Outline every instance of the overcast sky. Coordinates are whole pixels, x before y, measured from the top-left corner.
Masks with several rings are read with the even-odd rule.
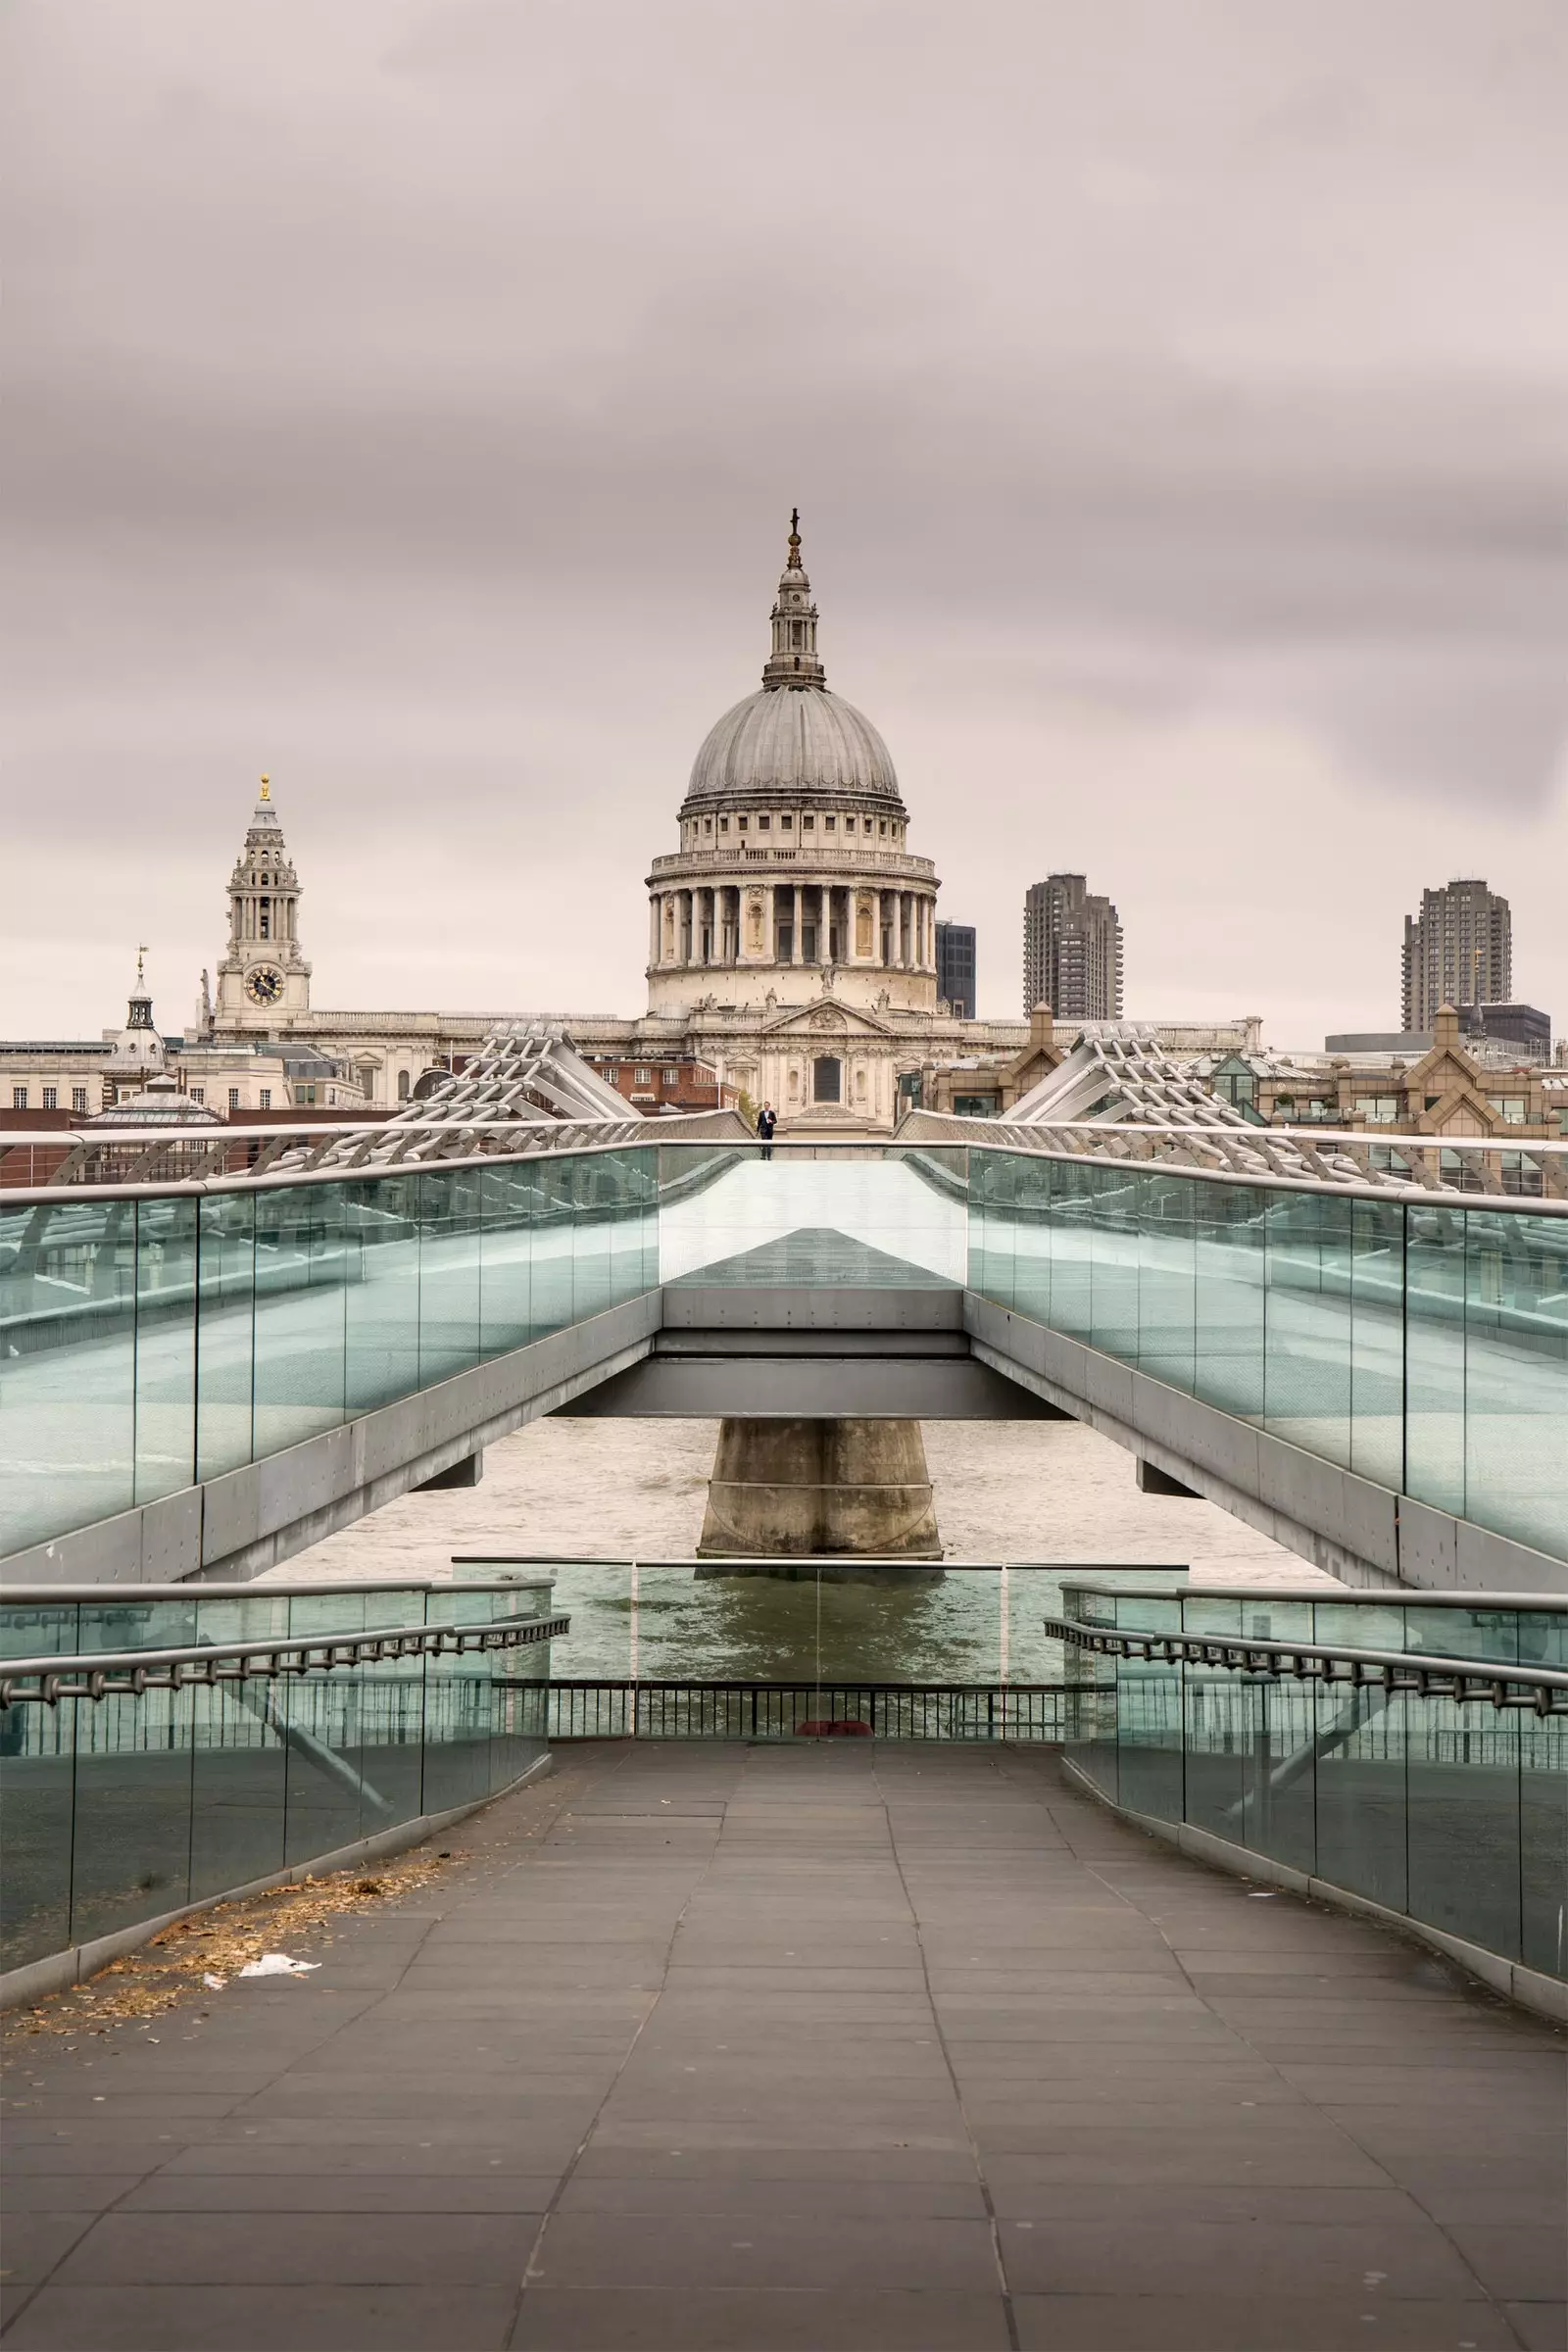
[[[1326,1029],[1396,1024],[1400,924],[1425,885],[1479,872],[1513,901],[1515,989],[1568,1028],[1568,11],[1559,0],[8,0],[1,35],[8,684],[0,883],[0,1034],[92,1035],[118,1015],[143,939],[161,1025],[177,1030],[224,942],[224,884],[266,768],[305,888],[301,927],[321,1006],[640,1010],[648,858],[675,847],[674,813],[705,729],[758,681],[790,505],[799,502],[829,680],[882,728],[949,916],[978,923],[981,1012],[1019,1010],[1022,888],[1051,869],[1081,868],[1121,909],[1132,1015],[1264,1014],[1270,1043],[1320,1046]]]

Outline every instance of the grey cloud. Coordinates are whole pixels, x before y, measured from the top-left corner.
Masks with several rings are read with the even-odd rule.
[[[1559,266],[1568,176],[1568,27],[1540,0],[998,0],[960,13],[911,0],[802,6],[784,58],[771,22],[729,1],[329,0],[243,16],[191,0],[37,0],[11,13],[3,140],[9,262],[5,346],[16,855],[57,858],[61,815],[111,822],[128,775],[179,825],[211,824],[220,871],[254,764],[293,758],[325,846],[399,923],[409,884],[381,823],[426,806],[434,774],[453,824],[514,844],[524,890],[549,870],[534,928],[548,968],[563,906],[603,872],[572,808],[613,844],[632,925],[593,994],[636,1001],[640,860],[661,847],[698,737],[756,671],[782,513],[802,502],[832,680],[874,710],[907,774],[932,778],[915,815],[974,901],[1010,906],[1017,867],[1119,787],[1115,747],[1200,725],[1297,748],[1259,782],[1287,921],[1302,760],[1338,763],[1361,807],[1422,831],[1379,852],[1388,929],[1485,807],[1496,813],[1498,854],[1544,870],[1561,851],[1568,346]],[[1038,772],[1072,767],[1060,820],[1009,775],[940,780],[930,748],[968,735]],[[99,1021],[98,906],[83,907],[78,1020]],[[387,988],[375,936],[342,913],[365,988]],[[1347,932],[1341,956],[1370,992],[1386,950]],[[1181,986],[1180,926],[1151,906],[1146,931],[1169,930],[1160,985]],[[29,962],[7,992],[48,997]]]

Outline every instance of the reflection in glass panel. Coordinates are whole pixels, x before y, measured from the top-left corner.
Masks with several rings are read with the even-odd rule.
[[[4,1810],[5,1867],[0,1894],[0,1967],[8,1970],[70,1945],[72,1831],[76,1709],[72,1701],[51,1706],[19,1702],[0,1713],[0,1800]],[[16,1604],[0,1607],[0,1654],[10,1658],[72,1655],[80,1647],[76,1605]]]
[[[1351,1330],[1350,1252],[1352,1201],[1346,1196],[1283,1193],[1266,1196],[1267,1293],[1264,1425],[1274,1435],[1348,1467],[1350,1456]]]
[[[1110,1167],[1090,1171],[1095,1179],[1091,1251],[1091,1345],[1124,1361],[1137,1363],[1139,1348],[1139,1263],[1140,1232],[1138,1179],[1132,1171]]]
[[[531,1211],[528,1170],[518,1163],[503,1163],[481,1171],[479,1323],[479,1354],[485,1360],[528,1343],[530,1336]]]
[[[413,1173],[343,1185],[344,1230],[345,1394],[348,1412],[360,1413],[412,1393],[419,1386],[419,1286],[418,1177]]]
[[[1053,1327],[1063,1335],[1088,1341],[1091,1327],[1091,1282],[1094,1170],[1070,1161],[1055,1166],[1052,1182],[1052,1278]]]
[[[556,1161],[543,1161],[529,1171],[532,1201],[530,1323],[534,1339],[565,1327],[573,1320],[572,1270],[572,1201],[569,1166]]]
[[[254,1196],[239,1192],[202,1196],[198,1203],[199,1286],[197,1348],[197,1477],[206,1480],[243,1465],[252,1458],[252,1403],[255,1289]]]
[[[1197,1314],[1196,1394],[1205,1401],[1248,1420],[1260,1420],[1264,1410],[1264,1347],[1266,1297],[1265,1218],[1268,1197],[1262,1189],[1215,1183],[1195,1186],[1195,1245]]]
[[[1508,1956],[1519,1956],[1521,1918],[1518,1718],[1480,1701],[1466,1704],[1431,1697],[1405,1700],[1410,1712],[1407,1762],[1408,1910],[1428,1923]]]
[[[1523,1543],[1563,1550],[1568,1455],[1568,1221],[1541,1215],[1472,1210],[1467,1212],[1464,1429],[1465,1515]]]
[[[508,1654],[480,1650],[430,1656],[425,1660],[423,1810],[433,1812],[480,1801],[491,1788],[491,1737],[495,1711],[492,1686],[498,1660]],[[480,1591],[456,1589],[426,1594],[426,1623],[459,1625],[488,1622],[501,1612],[495,1595]]]
[[[1186,1670],[1181,1664],[1126,1659],[1119,1662],[1116,1720],[1118,1801],[1131,1810],[1173,1822],[1183,1819],[1185,1768],[1183,1730],[1183,1677]]]
[[[1190,1394],[1195,1382],[1196,1318],[1194,1188],[1190,1180],[1150,1172],[1139,1176],[1139,1368],[1150,1376]]]
[[[6,1435],[0,1450],[0,1551],[11,1551],[125,1509],[134,1499],[134,1398],[135,1208],[130,1200],[65,1200],[0,1209],[0,1412]]]
[[[1317,1876],[1399,1911],[1407,1907],[1405,1771],[1406,1698],[1370,1686],[1357,1690],[1341,1688],[1316,1690]],[[1370,1636],[1361,1636],[1362,1644],[1373,1645]]]
[[[190,1829],[190,1900],[196,1901],[280,1870],[284,1863],[285,1749],[270,1711],[273,1685],[260,1678],[196,1690],[193,1693],[192,1811]],[[254,1594],[197,1599],[195,1641],[203,1645],[287,1635],[289,1599],[258,1588]]]
[[[1516,1731],[1520,1748],[1521,1957],[1528,1967],[1568,1978],[1568,1722],[1521,1712]],[[1561,1665],[1561,1638],[1568,1633],[1568,1618],[1554,1620],[1558,1653],[1550,1662]]]
[[[256,1197],[256,1272],[255,1451],[261,1457],[338,1424],[344,1419],[347,1241],[342,1191],[337,1185],[304,1184],[261,1192]]]
[[[572,1238],[573,1322],[578,1322],[607,1310],[612,1301],[612,1272],[613,1225],[615,1212],[614,1153],[584,1154],[572,1164]]]
[[[1014,1200],[1012,1209],[1014,1255],[1011,1303],[1016,1311],[1044,1324],[1052,1320],[1052,1204],[1053,1161],[1019,1154],[1014,1157]]]
[[[73,1871],[72,1941],[86,1941],[183,1906],[188,1901],[194,1709],[191,1690],[68,1702],[77,1709]]]
[[[973,1153],[970,1209],[969,1285],[982,1296],[1005,1307],[1014,1303],[1015,1203],[1019,1176],[1029,1163],[1019,1154],[983,1151]]]
[[[1351,1203],[1351,1468],[1359,1475],[1396,1491],[1404,1486],[1403,1376],[1405,1210],[1402,1204],[1356,1198]]]
[[[191,1484],[195,1474],[196,1362],[195,1330],[197,1202],[190,1197],[142,1200],[137,1208],[135,1500],[143,1503]]]
[[[1380,1688],[1369,1686],[1358,1690],[1337,1688],[1316,1692],[1318,1870],[1323,1878],[1397,1909],[1406,1904],[1405,1771],[1406,1701],[1397,1694],[1391,1701]],[[1397,1652],[1405,1647],[1405,1615],[1397,1597],[1387,1602],[1319,1600],[1312,1604],[1313,1637],[1318,1642]]]
[[[1465,1352],[1465,1219],[1462,1210],[1412,1204],[1406,1212],[1406,1289],[1404,1334],[1405,1491],[1418,1499],[1459,1514],[1464,1509]]]
[[[472,1367],[478,1359],[479,1318],[479,1170],[429,1168],[419,1174],[419,1386],[425,1387]]]

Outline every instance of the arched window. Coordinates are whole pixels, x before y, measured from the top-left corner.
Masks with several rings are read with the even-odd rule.
[[[398,1101],[403,1102],[409,1101],[411,1088],[410,1074],[407,1070],[399,1071],[398,1082]]]

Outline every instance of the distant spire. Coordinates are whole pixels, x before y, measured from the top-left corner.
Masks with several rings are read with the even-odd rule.
[[[761,677],[764,690],[825,688],[825,672],[816,651],[817,610],[810,597],[810,586],[802,559],[799,509],[794,507],[791,514],[786,565],[771,615],[772,649]]]
[[[148,949],[144,944],[138,946],[135,985],[129,999],[127,1009],[126,1031],[151,1031],[153,1027],[151,1001],[145,985],[145,957]]]

